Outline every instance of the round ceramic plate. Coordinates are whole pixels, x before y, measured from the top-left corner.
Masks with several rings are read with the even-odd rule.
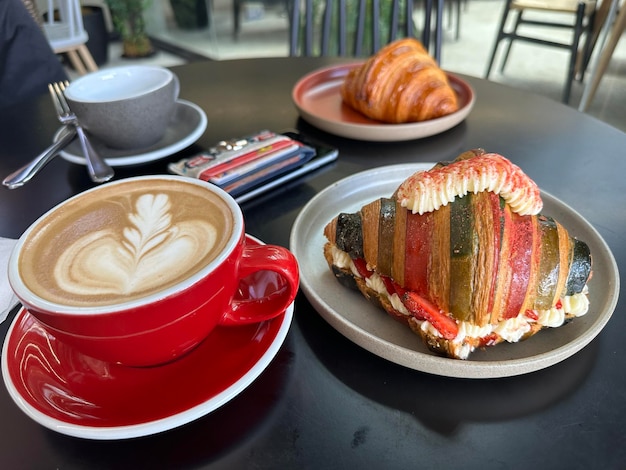
[[[207,126],[207,117],[203,110],[195,104],[184,100],[178,100],[171,123],[161,140],[149,147],[138,149],[126,150],[112,149],[95,137],[89,136],[94,147],[112,167],[136,165],[152,161],[169,156],[195,143],[203,134]],[[65,159],[71,162],[84,165],[85,161],[78,139],[75,139],[59,154]],[[55,143],[59,138],[61,128],[54,136]]]
[[[124,439],[154,434],[180,426],[208,414],[234,398],[253,382],[270,363],[279,350],[288,332],[292,320],[294,307],[292,303],[285,312],[274,319],[257,324],[233,327],[218,327],[195,349],[180,359],[162,366],[141,368],[126,367],[97,360],[82,354],[58,340],[24,309],[19,312],[10,327],[2,350],[2,374],[9,394],[21,410],[41,425],[63,434],[90,439]],[[259,242],[249,236],[248,241]]]
[[[290,248],[300,263],[301,288],[313,306],[329,324],[349,339],[371,352],[392,362],[421,371],[444,376],[467,378],[491,378],[518,375],[541,369],[560,362],[583,348],[598,334],[608,321],[616,305],[619,292],[619,275],[613,255],[601,236],[583,217],[561,201],[546,193],[542,193],[544,205],[543,213],[553,217],[564,225],[572,235],[584,241],[589,245],[594,261],[593,276],[589,284],[590,309],[587,314],[557,328],[544,330],[525,341],[513,344],[506,343],[473,352],[468,360],[450,359],[433,354],[409,328],[393,319],[369,302],[358,292],[342,286],[331,272],[323,255],[323,227],[340,212],[355,212],[365,204],[379,197],[390,197],[403,180],[416,171],[429,169],[434,164],[412,164],[382,167],[356,174],[333,184],[315,196],[302,210],[295,221],[290,237]]]
[[[423,138],[441,133],[455,126],[464,120],[470,112],[475,102],[475,95],[469,84],[453,74],[447,74],[450,84],[457,94],[459,103],[459,111],[446,116],[422,122],[402,124],[386,124],[368,118],[344,104],[340,95],[340,87],[349,71],[361,63],[352,63],[320,69],[305,76],[297,82],[292,92],[292,98],[301,116],[311,124],[329,133],[354,139],[370,141],[399,141]]]

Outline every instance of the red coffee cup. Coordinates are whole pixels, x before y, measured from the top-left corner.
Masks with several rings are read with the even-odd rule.
[[[293,301],[298,290],[299,274],[296,258],[284,247],[247,243],[242,212],[230,195],[209,183],[182,177],[164,175],[128,178],[93,188],[67,200],[40,217],[20,238],[9,259],[9,282],[24,306],[58,339],[95,358],[131,366],[154,366],[174,360],[197,346],[218,325],[232,326],[266,321],[282,313]]]

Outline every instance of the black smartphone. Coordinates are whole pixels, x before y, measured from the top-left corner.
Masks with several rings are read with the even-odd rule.
[[[338,159],[338,149],[326,144],[312,139],[294,130],[281,132],[279,133],[315,150],[311,158],[299,164],[296,164],[287,169],[274,174],[260,175],[258,179],[250,184],[230,192],[238,203],[243,203],[299,177],[311,172]]]
[[[190,157],[169,164],[168,169],[172,173],[201,179],[212,183],[229,193],[239,203],[247,201],[298,177],[315,170],[337,159],[338,153],[337,149],[319,142],[314,141],[293,130],[277,133],[267,130],[263,130],[254,134],[239,138],[219,142],[213,147]]]

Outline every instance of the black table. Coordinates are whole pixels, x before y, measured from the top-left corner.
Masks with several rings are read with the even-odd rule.
[[[3,386],[0,390],[0,464],[1,468],[316,468],[623,468],[626,463],[626,343],[620,336],[626,327],[623,297],[606,329],[583,350],[553,367],[522,376],[488,380],[455,379],[425,374],[390,363],[358,347],[331,328],[300,294],[293,323],[283,347],[266,371],[244,392],[218,410],[183,427],[153,436],[122,441],[88,441],[55,433],[30,420],[13,403]],[[389,164],[450,159],[465,150],[478,147],[503,154],[522,167],[542,188],[576,209],[597,228],[611,248],[621,269],[626,269],[626,182],[626,134],[557,102],[491,82],[464,76],[477,92],[476,107],[465,122],[442,134],[418,141],[391,143],[358,142],[324,133],[301,121],[291,101],[291,89],[300,76],[333,61],[301,58],[194,63],[174,68],[181,81],[181,97],[199,104],[208,114],[209,128],[195,146],[167,159],[118,171],[118,178],[137,174],[165,172],[167,163],[222,139],[265,129],[280,130],[294,127],[341,149],[338,162],[279,190],[243,205],[248,232],[267,242],[287,246],[292,224],[302,206],[316,193],[338,179],[368,168]],[[40,214],[72,194],[92,186],[84,168],[58,158],[24,189],[0,189],[0,236],[16,238]],[[4,176],[47,146],[58,125],[46,96],[0,117],[0,174]],[[0,327],[4,338],[8,321]]]

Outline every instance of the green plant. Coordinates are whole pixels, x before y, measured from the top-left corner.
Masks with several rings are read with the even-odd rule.
[[[151,0],[107,0],[111,13],[115,27],[121,36],[123,43],[125,57],[140,57],[152,54],[153,50],[151,42],[146,32],[143,14],[144,10],[150,4]]]

